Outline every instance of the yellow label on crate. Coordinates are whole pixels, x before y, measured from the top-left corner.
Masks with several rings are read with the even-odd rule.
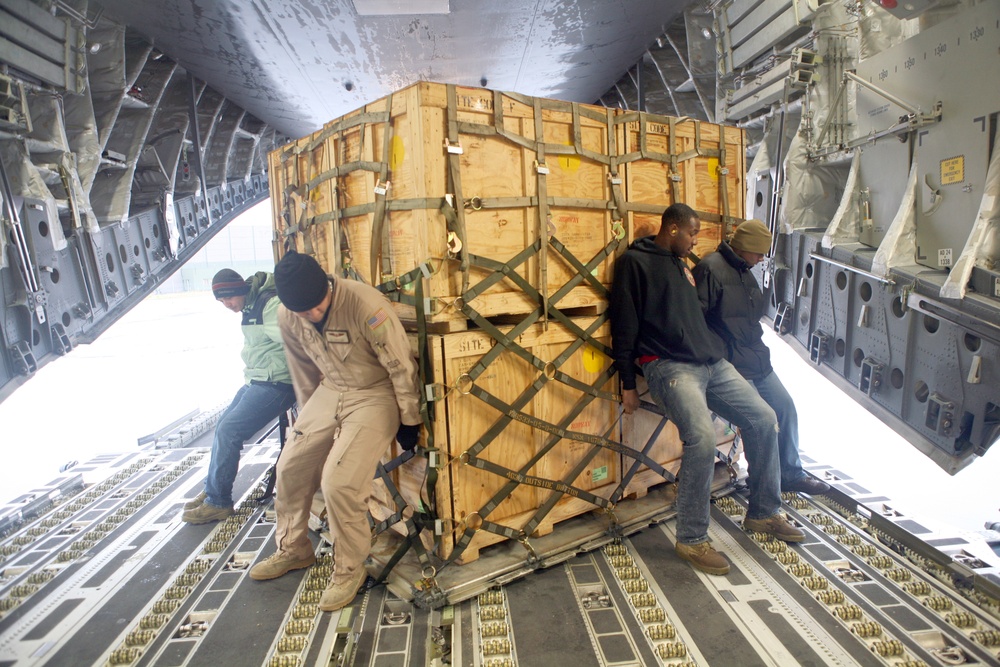
[[[574,154],[567,154],[558,156],[558,164],[563,171],[574,172],[578,170],[582,161],[579,156]],[[572,143],[568,142],[564,145],[573,145]]]
[[[597,373],[604,369],[604,355],[596,349],[588,345],[583,348],[583,364],[586,371],[590,373]]]
[[[609,475],[607,466],[603,466],[599,468],[595,468],[592,472],[592,483],[600,482],[608,478]]]
[[[718,158],[710,157],[707,162],[708,173],[710,177],[714,181],[718,181],[719,175],[718,170],[719,166],[719,162]]]
[[[405,152],[403,140],[399,135],[394,135],[391,139],[391,147],[389,163],[390,170],[395,170],[399,168],[403,162],[405,156]]]
[[[958,183],[964,181],[964,156],[958,156],[941,160],[940,167],[940,180],[942,185]]]

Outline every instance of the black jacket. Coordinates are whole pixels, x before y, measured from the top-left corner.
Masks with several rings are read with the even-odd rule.
[[[746,379],[753,380],[763,379],[772,372],[769,350],[762,340],[763,333],[760,320],[766,311],[766,301],[747,263],[724,241],[714,253],[707,255],[693,270],[697,285],[698,294],[708,325],[725,343],[727,350],[727,358]]]
[[[684,362],[710,364],[724,358],[725,350],[720,340],[711,332],[706,324],[691,273],[681,258],[655,244],[653,236],[637,239],[616,262],[610,309],[613,356],[625,391],[636,387],[636,361],[639,357],[652,356]]]

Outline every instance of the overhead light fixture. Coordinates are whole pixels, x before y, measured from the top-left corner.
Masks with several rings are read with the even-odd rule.
[[[434,14],[446,14],[450,13],[449,0],[352,0],[355,8],[359,16],[388,16]]]

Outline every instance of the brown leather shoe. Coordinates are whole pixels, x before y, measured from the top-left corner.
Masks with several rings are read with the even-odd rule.
[[[723,555],[716,551],[708,541],[693,545],[689,545],[678,542],[675,545],[675,552],[680,558],[689,562],[697,569],[711,575],[726,575],[730,570],[730,565]]]
[[[830,485],[810,475],[804,477],[788,484],[782,484],[782,492],[796,492],[805,493],[811,495],[820,495],[828,493],[831,489]]]
[[[785,542],[802,542],[805,538],[805,534],[786,519],[783,513],[780,512],[765,519],[757,519],[745,518],[743,521],[743,528],[748,531],[765,533]]]

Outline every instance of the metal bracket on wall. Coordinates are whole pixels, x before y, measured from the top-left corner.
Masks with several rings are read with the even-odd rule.
[[[780,335],[786,334],[790,330],[789,323],[791,316],[791,307],[787,302],[782,302],[777,305],[777,310],[773,320],[773,329]]]
[[[861,374],[859,382],[859,389],[870,397],[880,388],[882,381],[882,376],[885,365],[876,361],[869,356],[862,361],[861,370]]]
[[[829,355],[829,346],[830,336],[821,331],[817,330],[811,334],[809,348],[810,360],[817,365],[821,364]]]
[[[952,437],[955,423],[955,403],[949,399],[938,394],[934,393],[929,397],[925,422],[926,427],[946,437]]]

